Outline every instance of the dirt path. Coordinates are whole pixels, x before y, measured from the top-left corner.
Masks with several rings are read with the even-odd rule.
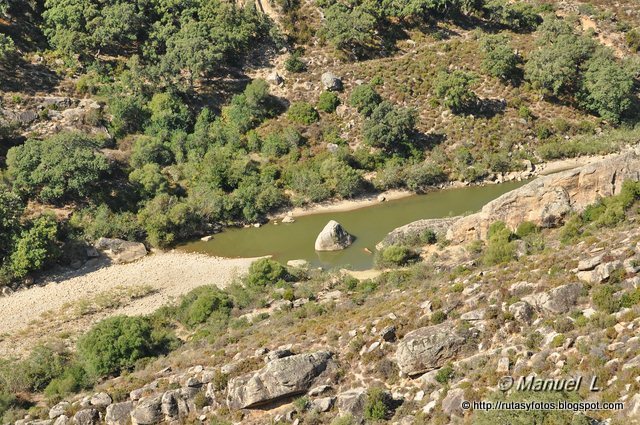
[[[254,259],[228,259],[212,257],[205,255],[170,252],[152,255],[134,263],[121,265],[110,265],[81,273],[77,272],[45,285],[18,292],[8,297],[0,298],[0,356],[19,355],[43,338],[58,335],[64,339],[73,339],[73,335],[105,317],[121,314],[134,315],[148,314],[198,286],[212,284],[223,288],[246,271]]]

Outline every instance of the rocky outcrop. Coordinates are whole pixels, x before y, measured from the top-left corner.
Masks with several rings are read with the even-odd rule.
[[[155,397],[141,400],[139,404],[130,412],[131,423],[134,425],[151,425],[156,424],[163,420],[162,407],[162,396],[157,396]]]
[[[344,249],[352,244],[354,240],[353,236],[346,232],[342,226],[337,222],[331,219],[318,236],[315,242],[315,251],[335,251]]]
[[[490,225],[496,221],[504,221],[508,227],[515,229],[521,222],[530,221],[542,227],[553,227],[561,224],[566,216],[573,211],[581,212],[589,205],[604,197],[612,196],[620,193],[624,181],[629,180],[640,181],[640,154],[632,151],[599,162],[556,174],[540,177],[520,188],[507,193],[485,205],[479,213],[466,216],[456,221],[447,232],[447,238],[458,243],[466,242],[477,239],[485,239]]]
[[[100,238],[95,244],[95,248],[101,252],[106,256],[114,263],[118,264],[123,263],[127,263],[135,261],[147,255],[146,247],[141,243],[131,242],[119,239]]]
[[[94,409],[84,409],[86,410],[81,410],[77,412],[74,416],[74,421],[76,425],[96,425],[100,423],[100,415],[98,411]]]
[[[574,283],[557,287],[548,292],[537,293],[525,297],[522,299],[540,310],[545,310],[549,312],[558,314],[567,312],[576,304],[582,290],[582,284]]]
[[[395,229],[391,232],[380,242],[376,245],[376,249],[381,250],[391,245],[400,244],[411,244],[411,241],[417,240],[419,241],[421,236],[427,231],[433,231],[439,237],[445,237],[451,226],[461,217],[452,217],[448,218],[426,219],[416,221]]]
[[[277,359],[270,362],[263,368],[257,372],[233,379],[229,383],[227,406],[232,409],[252,408],[284,398],[306,393],[329,366],[332,361],[332,354],[326,351],[321,351],[313,353],[296,355]]]
[[[361,387],[353,389],[338,394],[337,398],[336,405],[340,413],[344,415],[350,415],[355,418],[359,418],[363,416],[364,408],[366,401],[366,389]]]
[[[133,403],[130,401],[127,402],[117,403],[109,405],[106,410],[105,419],[105,423],[108,425],[128,425],[130,418],[130,414],[133,409]]]
[[[420,374],[443,366],[447,361],[451,360],[461,353],[475,349],[474,337],[476,331],[459,328],[452,328],[451,324],[443,324],[421,328],[406,334],[399,344],[396,353],[396,361],[401,371],[410,376]]]
[[[109,137],[108,130],[104,127],[102,117],[104,107],[94,100],[51,96],[46,97],[36,96],[26,96],[19,103],[11,102],[3,102],[0,95],[0,125],[10,125],[15,124],[20,128],[20,133],[26,136],[36,134],[44,137],[64,131],[78,131],[89,134],[96,134]]]

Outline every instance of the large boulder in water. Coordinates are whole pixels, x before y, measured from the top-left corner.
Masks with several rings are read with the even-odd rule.
[[[143,243],[131,242],[119,239],[101,238],[95,243],[95,248],[104,254],[116,264],[133,262],[147,255],[147,251]]]
[[[315,242],[315,251],[335,251],[344,249],[352,244],[354,239],[352,235],[345,231],[343,227],[337,222],[331,219],[318,236]]]

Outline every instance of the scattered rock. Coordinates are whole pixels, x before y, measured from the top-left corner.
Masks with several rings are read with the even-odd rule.
[[[341,79],[331,72],[326,72],[321,75],[321,81],[323,86],[325,90],[332,91],[338,91],[342,90],[343,85]]]
[[[275,71],[272,72],[266,76],[266,81],[274,85],[280,86],[284,84],[284,78],[281,76]]]
[[[274,360],[270,362],[258,372],[232,379],[228,386],[228,402],[229,408],[234,409],[250,408],[278,400],[284,397],[289,397],[304,393],[315,384],[317,378],[330,366],[332,354],[326,351],[320,351],[315,353],[295,355]]]
[[[401,244],[411,240],[420,240],[421,235],[430,230],[434,232],[438,236],[442,237],[446,235],[449,229],[460,217],[450,217],[452,218],[427,219],[419,220],[397,228],[392,231],[380,242],[375,246],[379,251],[390,245]]]
[[[420,374],[440,367],[460,353],[473,348],[475,345],[473,341],[475,335],[472,330],[453,328],[448,322],[438,325],[421,328],[408,333],[399,343],[396,353],[396,360],[401,371],[410,376]]]
[[[509,371],[510,362],[508,357],[501,357],[498,361],[498,362],[496,370],[497,373],[508,373]]]
[[[351,415],[355,418],[361,418],[363,415],[366,398],[366,389],[362,388],[356,388],[337,394],[336,405],[340,413],[344,415]]]
[[[604,255],[600,255],[586,260],[583,260],[579,261],[578,266],[578,270],[581,271],[585,271],[594,269],[594,268],[600,264],[601,264]]]
[[[331,410],[335,401],[335,397],[326,397],[318,399],[312,401],[312,403],[313,409],[319,412],[326,412],[330,410]]]
[[[287,266],[300,269],[308,269],[309,265],[309,264],[306,260],[300,259],[296,259],[298,260],[290,260],[287,262]]]
[[[267,353],[264,359],[266,363],[268,363],[274,360],[279,359],[295,355],[294,354],[290,348],[279,348],[274,350]]]
[[[582,285],[577,283],[559,286],[548,292],[533,294],[523,298],[523,300],[539,308],[558,314],[568,312],[576,303],[582,289]]]
[[[55,419],[65,414],[70,407],[70,403],[65,401],[63,401],[53,406],[49,411],[49,418],[51,419]]]
[[[464,411],[461,406],[462,402],[464,399],[464,390],[459,388],[454,389],[450,390],[442,401],[442,409],[444,413],[448,416],[452,416],[463,417]]]
[[[130,414],[133,409],[133,403],[129,401],[125,402],[112,404],[107,407],[105,417],[105,421],[107,425],[128,425],[130,418]]]
[[[530,324],[533,317],[534,311],[530,304],[525,301],[519,301],[509,306],[509,312],[513,314],[514,318],[519,321],[523,322],[527,324]]]
[[[77,412],[74,416],[74,421],[76,425],[96,425],[100,423],[100,415],[97,409],[86,409],[85,410],[81,410]]]
[[[103,392],[96,394],[92,396],[90,400],[90,404],[98,409],[103,409],[110,405],[112,403],[112,399],[107,393]]]
[[[315,251],[335,251],[344,249],[352,244],[354,239],[353,236],[346,232],[342,226],[337,222],[331,219],[318,236],[315,242]]]
[[[138,405],[132,410],[130,414],[132,425],[153,425],[163,421],[163,416],[161,407],[162,403],[162,396],[156,396],[151,398],[142,399]]]
[[[384,340],[388,342],[392,342],[395,341],[396,337],[396,327],[392,325],[385,327],[380,333],[380,335],[383,339]]]
[[[588,271],[582,271],[577,273],[577,277],[581,280],[591,283],[600,283],[605,281],[610,277],[612,272],[618,268],[622,267],[622,262],[618,261],[614,261],[607,263],[598,265],[595,269]]]
[[[632,151],[626,153],[575,169],[540,177],[520,188],[507,193],[485,205],[480,212],[460,218],[447,232],[447,239],[457,243],[468,242],[477,239],[486,239],[489,226],[496,221],[504,221],[508,227],[515,229],[521,222],[530,221],[542,227],[553,227],[562,223],[567,215],[572,212],[580,212],[603,197],[619,194],[625,180],[639,181],[640,153]]]
[[[287,215],[282,219],[282,223],[288,223],[288,224],[296,222],[292,215]]]

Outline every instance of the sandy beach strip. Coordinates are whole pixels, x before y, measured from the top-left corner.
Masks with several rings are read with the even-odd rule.
[[[68,305],[122,288],[149,286],[154,290],[149,295],[133,300],[122,308],[110,311],[108,315],[126,314],[131,315],[139,315],[151,313],[195,288],[204,285],[215,285],[222,288],[228,285],[247,271],[249,266],[255,259],[249,258],[233,259],[219,258],[201,254],[172,252],[153,254],[133,263],[118,265],[105,265],[101,267],[87,267],[41,286],[35,286],[0,299],[0,334],[11,335],[29,327],[30,322],[41,319],[43,314],[58,311]]]

